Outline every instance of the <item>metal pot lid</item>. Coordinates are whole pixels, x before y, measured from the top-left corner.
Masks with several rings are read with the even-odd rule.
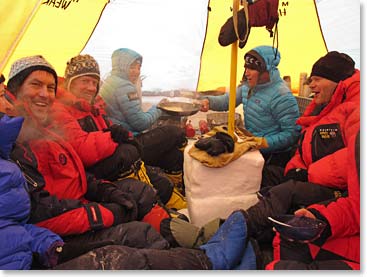
[[[158,108],[173,116],[187,116],[192,115],[196,113],[200,110],[200,104],[195,103],[179,102],[174,101],[172,102],[166,102],[158,104]]]

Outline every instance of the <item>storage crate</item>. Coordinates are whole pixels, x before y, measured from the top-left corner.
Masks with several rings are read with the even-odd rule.
[[[302,115],[304,112],[306,108],[310,103],[312,100],[312,98],[299,96],[295,96],[298,104],[299,108],[300,115]]]

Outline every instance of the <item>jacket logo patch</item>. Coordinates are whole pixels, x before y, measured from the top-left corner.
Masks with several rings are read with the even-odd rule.
[[[339,130],[337,129],[339,128],[328,128],[324,129],[319,129],[319,134],[322,139],[327,139],[334,138],[336,137]]]
[[[59,161],[62,165],[66,165],[67,161],[67,156],[66,158],[65,154],[60,154],[59,157]]]
[[[137,92],[132,92],[127,94],[129,99],[129,101],[138,100],[139,98]]]

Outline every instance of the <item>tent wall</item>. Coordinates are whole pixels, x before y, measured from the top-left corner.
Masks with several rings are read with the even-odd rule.
[[[42,54],[55,68],[58,74],[62,76],[65,69],[66,61],[75,55],[79,54],[81,50],[85,45],[94,29],[97,23],[101,13],[108,0],[58,0],[54,1],[48,0],[42,0],[39,8],[31,23],[24,34],[16,49],[7,62],[3,71],[4,75],[7,76],[12,62],[17,59],[24,56]],[[17,34],[23,26],[37,1],[23,0],[1,0],[1,12],[3,13],[1,19],[6,21],[0,23],[1,37],[1,61],[5,59],[5,54]],[[9,29],[12,33],[2,33]],[[19,15],[19,10],[24,11]],[[2,44],[5,40],[6,44]],[[33,4],[27,4],[28,2]]]
[[[316,8],[313,0],[290,0],[286,1],[279,1],[279,21],[278,26],[279,50],[281,54],[281,60],[279,68],[282,75],[290,75],[293,89],[298,91],[299,77],[300,72],[310,72],[312,65],[320,56],[324,55],[327,51],[319,24]],[[227,87],[229,83],[230,57],[230,46],[224,47],[220,46],[218,42],[218,36],[220,28],[224,23],[232,14],[230,9],[232,1],[226,0],[211,0],[210,3],[211,10],[208,21],[208,29],[205,41],[202,59],[198,90],[205,90],[214,89],[220,87]],[[251,29],[248,41],[245,47],[238,51],[238,58],[237,81],[242,78],[244,67],[244,54],[252,48],[261,45],[273,45],[273,41],[265,27],[256,27]]]

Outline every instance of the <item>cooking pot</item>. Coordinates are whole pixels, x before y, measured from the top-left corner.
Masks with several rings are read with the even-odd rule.
[[[187,116],[195,114],[200,110],[200,104],[196,103],[181,102],[173,101],[166,102],[160,103],[156,106],[160,109],[164,111],[168,114],[174,116]]]

